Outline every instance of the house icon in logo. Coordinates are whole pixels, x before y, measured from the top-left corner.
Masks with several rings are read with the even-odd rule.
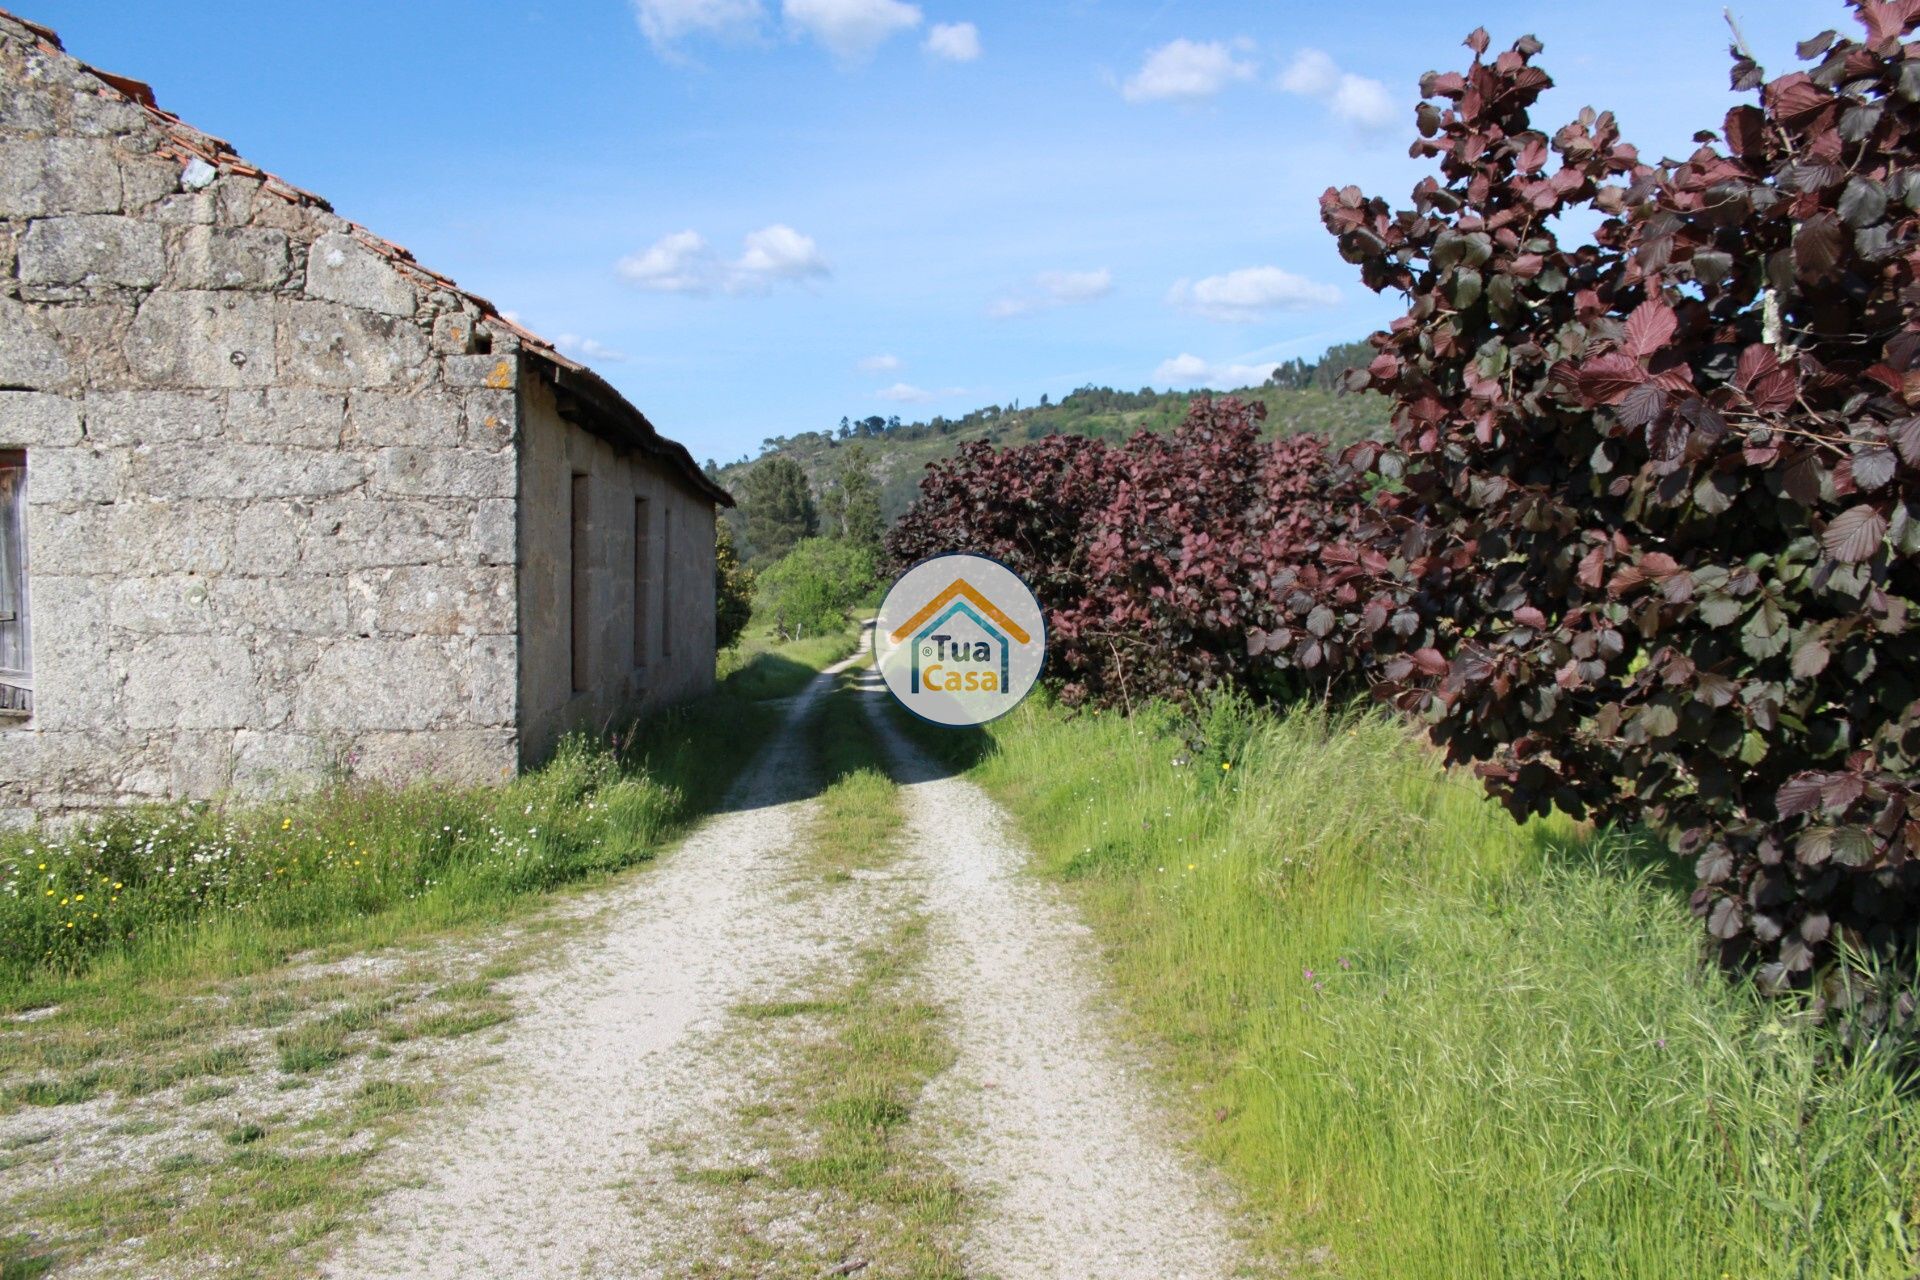
[[[1031,641],[1030,634],[989,599],[964,579],[956,579],[889,636],[894,644],[910,641],[912,651],[910,692],[921,692],[922,657],[931,647],[924,642],[956,615],[964,615],[989,636],[998,647],[1000,672],[996,691],[1005,692],[1010,688],[1010,638],[1023,646]]]

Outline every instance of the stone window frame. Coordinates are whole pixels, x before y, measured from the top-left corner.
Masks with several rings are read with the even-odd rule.
[[[26,523],[28,470],[27,451],[22,448],[0,448],[0,728],[29,720],[33,711],[33,691],[30,604]]]

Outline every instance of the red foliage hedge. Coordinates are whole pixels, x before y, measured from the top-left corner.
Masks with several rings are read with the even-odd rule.
[[[1864,39],[1824,34],[1799,47],[1808,68],[1772,79],[1736,50],[1734,87],[1759,92],[1684,160],[1650,164],[1592,109],[1549,134],[1528,113],[1549,84],[1530,36],[1490,59],[1484,31],[1469,36],[1470,66],[1424,77],[1413,153],[1438,162],[1402,211],[1349,187],[1322,197],[1321,216],[1367,284],[1410,303],[1351,383],[1392,397],[1393,440],[1358,444],[1334,463],[1311,441],[1259,445],[1243,406],[1205,405],[1170,441],[1138,437],[1119,450],[1068,438],[998,454],[981,447],[930,473],[922,500],[894,534],[896,554],[980,548],[1027,575],[1052,611],[1070,695],[1111,699],[1189,690],[1229,679],[1274,692],[1276,673],[1365,683],[1431,728],[1516,814],[1563,810],[1651,823],[1697,862],[1695,905],[1726,961],[1755,964],[1771,986],[1812,986],[1842,942],[1912,954],[1920,912],[1920,652],[1910,631],[1920,572],[1920,47],[1909,42],[1920,0],[1856,1]],[[1562,244],[1554,219],[1575,210],[1600,220],[1590,243]]]

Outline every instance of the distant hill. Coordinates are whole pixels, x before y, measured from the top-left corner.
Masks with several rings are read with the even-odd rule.
[[[1353,363],[1364,363],[1374,353],[1363,344],[1346,344],[1314,362],[1296,361],[1281,367],[1267,385],[1226,392],[1124,391],[1085,386],[1056,403],[983,407],[957,419],[941,417],[911,424],[878,417],[843,421],[837,428],[768,439],[757,458],[739,460],[711,471],[722,485],[733,487],[750,468],[773,456],[788,456],[802,467],[817,494],[837,467],[839,451],[852,442],[864,445],[880,484],[882,513],[890,526],[914,500],[927,463],[953,455],[963,443],[980,440],[999,446],[1024,443],[1053,434],[1074,434],[1120,441],[1139,431],[1168,432],[1183,419],[1192,400],[1201,395],[1231,395],[1267,405],[1266,432],[1277,436],[1312,431],[1341,444],[1384,433],[1388,418],[1387,401],[1373,394],[1349,394],[1336,390],[1341,373]]]

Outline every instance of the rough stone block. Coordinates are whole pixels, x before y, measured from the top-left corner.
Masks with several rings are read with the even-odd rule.
[[[138,496],[107,504],[84,504],[70,509],[32,501],[28,509],[28,543],[35,566],[34,589],[38,591],[42,572],[56,571],[71,574],[139,574],[159,572],[216,572],[228,568],[234,555],[234,517],[228,503],[152,501]],[[36,600],[35,626],[42,626],[41,611]]]
[[[426,776],[459,786],[497,785],[511,778],[517,766],[517,734],[507,729],[462,729],[427,733],[369,733],[358,736],[354,748],[354,775],[378,782],[398,783]]]
[[[377,387],[421,381],[426,377],[427,339],[413,321],[327,302],[283,302],[279,302],[278,341],[284,383],[336,387]]]
[[[30,501],[47,504],[112,502],[126,492],[128,472],[127,456],[123,451],[86,448],[42,448],[30,454]]]
[[[432,350],[440,355],[465,355],[473,353],[476,343],[476,328],[472,318],[463,312],[455,311],[442,314],[435,319],[432,332]]]
[[[233,734],[233,764],[232,787],[237,794],[258,799],[309,788],[324,777],[330,764],[330,754],[323,739],[314,735],[282,731],[243,730]]]
[[[507,634],[516,627],[514,585],[511,568],[498,566],[454,567],[433,565],[393,567],[355,572],[350,580],[354,629],[362,633],[410,635]]]
[[[139,492],[150,497],[244,500],[284,497],[321,497],[345,492],[365,482],[368,467],[360,456],[335,449],[288,449],[262,445],[197,443],[144,446],[134,452],[133,478]]]
[[[213,224],[216,215],[215,200],[211,193],[204,191],[192,191],[164,198],[146,215],[157,224],[164,226],[198,226]]]
[[[230,435],[244,443],[294,446],[313,449],[337,449],[344,431],[346,396],[337,391],[276,387],[263,392],[233,392],[228,401],[227,424]]]
[[[240,293],[208,291],[155,292],[141,305],[126,340],[126,353],[132,370],[148,383],[181,387],[243,387],[272,385],[276,380],[274,305],[272,299]]]
[[[459,681],[442,643],[434,638],[396,639],[354,637],[326,647],[296,698],[293,723],[294,728],[323,732],[420,731],[445,723],[458,711]]]
[[[0,383],[15,388],[51,388],[62,384],[70,375],[69,361],[51,326],[33,307],[0,297]]]
[[[508,390],[517,387],[519,379],[519,361],[516,355],[452,355],[444,358],[444,381],[450,386],[499,390]]]
[[[95,392],[84,401],[87,437],[96,444],[122,446],[216,439],[221,435],[221,395],[215,392],[136,391],[132,392]]]
[[[480,390],[467,393],[466,413],[468,426],[466,441],[470,446],[490,451],[506,447],[520,438],[518,393],[513,391]]]
[[[181,191],[182,168],[171,158],[155,156],[141,156],[122,160],[121,169],[122,205],[127,212],[142,212],[162,199]]]
[[[314,504],[301,498],[276,501],[253,501],[240,506],[233,514],[234,540],[230,566],[234,572],[249,574],[279,574],[289,572],[300,562],[304,532],[313,516]]]
[[[463,433],[460,400],[450,394],[430,392],[415,394],[355,391],[349,397],[349,410],[355,441],[365,445],[452,448],[461,445]]]
[[[39,138],[0,142],[0,217],[32,217],[82,213],[113,213],[122,210],[121,174],[112,143],[98,139]]]
[[[56,285],[149,287],[159,282],[164,273],[163,231],[159,226],[134,218],[117,215],[84,215],[41,219],[33,222],[19,247],[18,272],[26,283]]]
[[[100,733],[117,723],[115,704],[125,673],[116,671],[109,648],[106,601],[102,582],[82,576],[36,573],[33,578],[35,683],[36,702],[33,723],[36,730],[91,729]]]
[[[516,483],[516,459],[511,451],[488,453],[471,449],[443,449],[396,447],[376,450],[373,485],[380,492],[412,496],[435,496],[477,498],[514,496]]]
[[[305,290],[310,296],[392,316],[412,317],[417,303],[415,288],[398,273],[388,261],[346,234],[327,234],[314,241],[308,254]]]
[[[173,259],[174,281],[187,288],[208,289],[271,290],[285,283],[289,269],[289,241],[285,232],[269,228],[217,226],[193,226],[180,236]]]
[[[212,585],[218,577],[194,574],[160,574],[117,578],[103,588],[107,597],[107,618],[113,630],[142,635],[171,634],[207,634],[217,629],[219,623],[212,600]]]
[[[161,635],[138,642],[126,657],[125,724],[133,730],[183,730],[258,727],[275,724],[286,716],[285,700],[259,687],[253,654],[239,637],[221,635],[181,636]]]
[[[79,444],[82,438],[80,404],[62,396],[23,391],[0,391],[0,447],[71,447]]]
[[[481,499],[476,504],[468,548],[481,564],[511,565],[517,563],[517,525],[518,503],[510,499]]]
[[[224,730],[171,734],[169,741],[169,792],[173,797],[188,799],[212,799],[229,791],[234,774],[234,733]]]
[[[211,583],[212,606],[221,626],[242,635],[255,631],[317,636],[343,635],[349,630],[348,583],[343,577],[290,574],[274,577],[222,575]]]
[[[469,720],[476,725],[509,727],[515,724],[519,703],[518,670],[520,647],[517,634],[474,636],[470,653],[462,667],[465,683],[464,702]]]
[[[471,503],[428,499],[380,499],[364,494],[317,502],[300,539],[300,563],[311,571],[324,572],[398,565],[447,562],[468,534]]]

